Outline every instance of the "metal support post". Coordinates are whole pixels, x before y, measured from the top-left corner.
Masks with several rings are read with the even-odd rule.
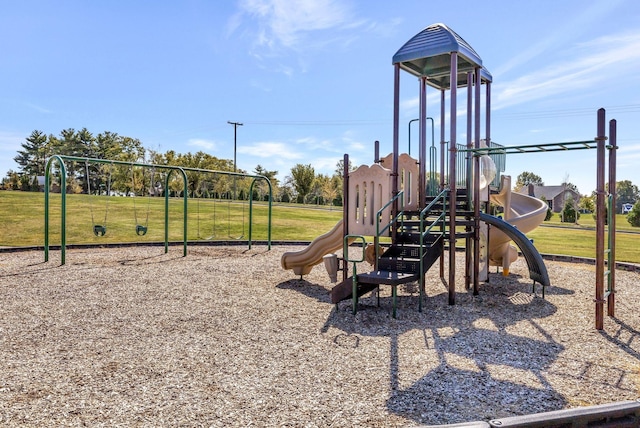
[[[597,115],[597,170],[596,193],[596,277],[595,304],[595,327],[599,330],[603,330],[604,281],[604,252],[605,206],[605,143],[606,139],[605,130],[605,109],[599,108]]]
[[[608,316],[615,317],[615,283],[616,261],[616,255],[615,251],[616,241],[616,178],[617,129],[617,121],[614,119],[609,122],[609,179],[608,190],[611,200],[611,212],[609,216],[610,220],[608,227],[609,242],[608,243],[609,250],[607,268],[609,272],[608,278],[607,295],[607,310]]]
[[[449,212],[449,272],[448,295],[449,305],[455,305],[455,278],[456,256],[456,156],[457,151],[456,146],[457,106],[457,53],[451,53],[451,67],[450,88],[451,92],[450,109],[450,134],[449,151],[450,155],[449,178],[450,199]]]

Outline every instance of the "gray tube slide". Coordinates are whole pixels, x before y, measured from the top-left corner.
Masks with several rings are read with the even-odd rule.
[[[518,229],[502,219],[485,213],[480,213],[480,219],[486,223],[499,229],[504,233],[511,238],[514,243],[519,247],[527,263],[531,279],[543,285],[543,296],[544,294],[544,287],[550,286],[550,282],[547,270],[542,257],[530,240]]]

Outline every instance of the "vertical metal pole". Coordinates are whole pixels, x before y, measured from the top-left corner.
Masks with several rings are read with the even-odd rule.
[[[421,75],[420,80],[420,96],[419,135],[419,163],[418,186],[418,196],[419,200],[417,206],[420,210],[425,206],[426,196],[425,188],[426,180],[426,125],[427,103],[426,94],[427,90],[426,77]],[[413,199],[413,194],[409,198]]]
[[[234,173],[237,172],[236,156],[237,148],[237,127],[239,126],[243,126],[243,123],[228,121],[227,122],[227,123],[233,125],[234,129],[234,156],[233,161]],[[236,177],[234,174],[234,200],[238,199],[237,198],[236,193]]]
[[[411,155],[411,124],[416,121],[419,121],[419,118],[415,119],[411,119],[408,123],[408,155]]]
[[[616,241],[616,178],[617,129],[617,121],[614,119],[609,122],[609,137],[610,141],[609,158],[609,185],[608,191],[611,198],[611,208],[610,222],[608,226],[609,238],[609,249],[608,268],[609,272],[608,279],[608,283],[607,310],[608,316],[615,317],[615,289],[616,255],[615,251]]]
[[[486,94],[485,117],[485,132],[486,138],[485,136],[487,147],[490,143],[491,125],[491,82],[486,82]]]
[[[479,274],[480,252],[480,185],[480,163],[478,153],[473,156],[474,168],[473,188],[474,222],[474,233],[473,238],[474,242],[473,247],[474,251],[473,260],[473,294],[478,296],[479,290]],[[476,66],[475,73],[475,130],[474,137],[476,149],[480,148],[481,96],[481,79],[480,68]]]
[[[486,89],[485,112],[485,142],[488,148],[491,146],[491,82],[487,80],[486,85]],[[490,188],[488,185],[486,191],[488,201],[490,193]],[[497,170],[497,174],[501,173]]]
[[[50,181],[50,172],[51,158],[47,162],[45,170],[45,197],[44,201],[45,205],[44,220],[44,260],[46,263],[49,259],[49,203],[50,199],[49,195]]]
[[[445,182],[445,127],[446,123],[445,118],[445,91],[443,88],[441,91],[440,110],[440,188],[439,186],[440,191],[444,190]],[[440,278],[444,280],[444,251],[440,258]],[[446,210],[446,204],[443,204],[443,211]]]
[[[273,193],[272,186],[270,180],[267,180],[269,189],[269,193],[268,214],[268,229],[267,233],[268,245],[268,250],[271,250],[271,243],[272,221],[272,209]]]
[[[66,217],[67,213],[66,204],[66,183],[67,185],[66,169],[63,161],[61,159],[60,162],[61,186],[60,193],[61,191],[61,265],[64,265],[66,262]]]
[[[466,143],[467,149],[473,148],[473,73],[468,71],[467,76],[467,112],[466,110],[467,139]],[[468,151],[465,155],[466,161],[466,179],[467,199],[470,204],[472,194],[470,190],[472,186],[472,172],[471,167],[472,165],[470,161],[471,154]]]
[[[394,64],[394,105],[393,128],[393,150],[392,173],[392,196],[395,197],[398,193],[398,163],[399,141],[399,128],[400,80],[400,64]],[[396,199],[392,205],[392,218],[395,218],[399,210],[398,205],[398,200]],[[397,232],[397,228],[393,226],[392,233],[392,242],[396,243]]]
[[[467,140],[466,145],[467,149],[473,149],[473,94],[473,72],[467,72],[467,109],[466,113],[467,125]],[[465,156],[466,176],[465,183],[466,191],[467,209],[471,208],[473,192],[471,187],[475,184],[472,180],[473,174],[472,154],[466,151]],[[471,274],[469,262],[471,259],[473,246],[472,245],[473,237],[469,236],[465,238],[465,262],[464,266],[465,270],[465,288],[469,290],[471,282]],[[470,231],[469,225],[466,228],[466,231]]]
[[[427,192],[430,196],[434,196],[438,194],[436,181],[437,161],[437,150],[435,144],[435,130],[434,119],[430,117],[425,118],[431,121],[431,145],[429,149],[429,184]]]
[[[165,254],[168,253],[169,233],[169,182],[170,176],[173,171],[171,168],[166,174],[165,179],[164,189],[165,193],[165,220],[164,225],[165,229],[164,231],[165,243],[164,241]]]
[[[485,114],[485,142],[488,148],[491,146],[491,82],[487,81],[486,86]],[[490,192],[489,185],[486,190],[488,196]]]
[[[349,233],[349,200],[350,196],[349,191],[349,155],[344,153],[343,162],[343,230],[343,240]],[[348,277],[348,264],[346,260],[348,259],[347,254],[343,253],[343,281],[346,281]],[[344,250],[344,244],[343,247]]]
[[[61,265],[66,264],[66,168],[61,156],[55,155],[48,160],[45,170],[45,210],[44,241],[45,262],[49,260],[49,240],[50,204],[50,182],[51,166],[54,160],[60,164],[61,184],[60,182],[61,201]]]
[[[183,203],[183,257],[187,257],[188,233],[188,181],[186,173],[183,168],[179,168],[184,182]]]
[[[445,144],[446,146],[445,136],[446,118],[445,111],[446,107],[445,98],[445,91],[444,88],[441,92],[441,96],[440,129],[440,190],[444,190],[445,184]]]
[[[604,245],[605,213],[605,143],[606,139],[605,132],[605,109],[599,108],[597,115],[597,172],[596,195],[596,279],[595,302],[595,327],[599,330],[603,330],[604,279]]]
[[[253,206],[253,190],[255,182],[257,178],[254,178],[251,183],[249,191],[249,214],[248,237],[248,249],[252,249],[252,228]]]
[[[450,109],[450,118],[449,169],[449,187],[450,191],[449,214],[449,272],[448,295],[449,305],[455,305],[455,294],[456,240],[456,161],[456,154],[457,150],[456,146],[457,108],[457,53],[453,52],[451,55],[451,69],[450,88],[451,92]]]

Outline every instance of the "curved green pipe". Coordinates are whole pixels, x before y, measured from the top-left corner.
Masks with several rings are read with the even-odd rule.
[[[53,162],[56,161],[60,164],[61,184],[61,265],[65,265],[66,239],[66,168],[62,157],[58,155],[53,155],[47,162],[45,172],[45,207],[44,230],[45,240],[44,244],[45,262],[49,261],[49,224],[50,178],[51,167]]]

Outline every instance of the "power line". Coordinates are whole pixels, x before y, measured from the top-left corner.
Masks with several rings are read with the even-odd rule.
[[[253,125],[280,126],[334,126],[357,125],[386,124],[391,122],[390,118],[382,120],[326,120],[322,121],[310,120],[298,120],[300,121],[288,120],[254,121],[245,121],[245,123]]]
[[[575,109],[563,109],[538,111],[503,113],[498,112],[494,113],[494,117],[517,120],[524,119],[549,118],[562,117],[568,117],[589,116],[593,115],[597,108],[577,108]],[[630,105],[613,106],[605,107],[608,113],[633,113],[640,112],[640,104],[632,104]]]

